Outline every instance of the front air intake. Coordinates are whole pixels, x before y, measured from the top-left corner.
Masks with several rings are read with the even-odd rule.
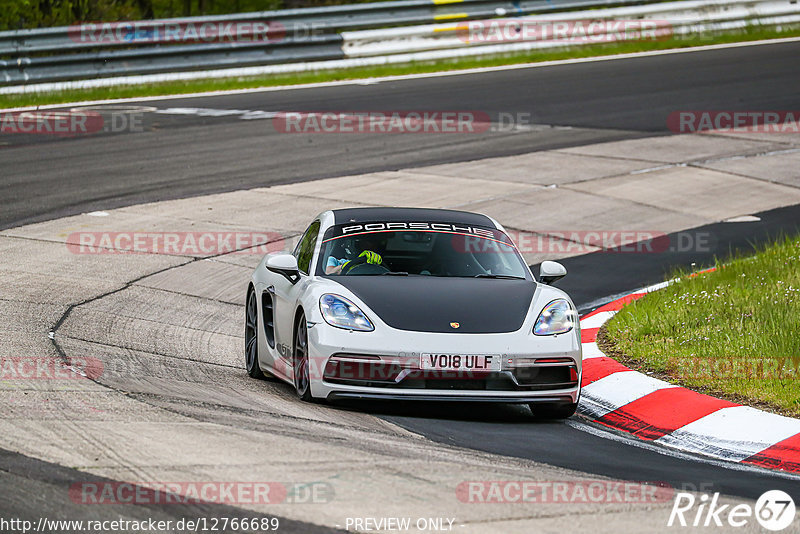
[[[272,296],[267,291],[262,294],[262,312],[265,336],[271,349],[275,347],[274,309]]]

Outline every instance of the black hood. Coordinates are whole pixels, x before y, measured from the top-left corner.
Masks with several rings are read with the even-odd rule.
[[[533,281],[521,280],[419,276],[339,276],[330,278],[350,290],[377,314],[382,321],[394,328],[411,331],[449,333],[498,333],[515,331],[521,328],[529,309],[536,287]],[[458,328],[454,328],[450,323],[458,323]]]

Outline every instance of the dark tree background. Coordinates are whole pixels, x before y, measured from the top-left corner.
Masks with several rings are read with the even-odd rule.
[[[55,26],[66,26],[81,22],[117,21],[180,17],[259,11],[289,8],[336,4],[355,3],[374,0],[0,0],[0,31],[27,28],[35,28]]]

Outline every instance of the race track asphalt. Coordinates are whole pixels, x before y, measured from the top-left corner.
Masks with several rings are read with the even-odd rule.
[[[530,114],[531,123],[556,127],[516,131],[499,131],[476,134],[421,135],[285,134],[277,132],[269,120],[242,120],[239,115],[209,116],[144,113],[144,131],[68,138],[39,135],[0,135],[0,229],[98,209],[288,182],[514,154],[614,140],[671,133],[665,124],[670,113],[681,110],[796,110],[800,71],[797,66],[800,43],[795,42],[618,60],[382,82],[369,85],[359,84],[142,102],[144,106],[160,108],[193,108],[259,111],[468,110],[485,112],[496,122],[501,114]]]
[[[534,123],[546,127],[481,135],[423,136],[281,135],[265,120],[242,120],[238,115],[218,116],[145,113],[144,132],[67,139],[0,136],[0,189],[0,229],[98,209],[288,182],[505,155],[621,139],[668,134],[665,117],[679,109],[797,109],[798,101],[800,42],[632,59],[386,82],[143,102],[156,108],[195,108],[275,111],[298,110],[482,110],[496,120],[500,113],[531,113]],[[719,491],[728,495],[754,498],[769,488],[796,492],[797,482],[764,471],[732,469],[660,453],[597,435],[601,429],[577,418],[571,424],[535,422],[524,407],[474,407],[416,404],[371,406],[353,405],[436,441],[511,456],[518,456],[591,474],[641,481],[662,481],[689,490]],[[622,254],[592,254],[563,260],[571,274],[561,284],[582,308],[597,300],[661,280],[674,266],[701,265],[782,233],[797,233],[800,209],[796,206],[760,214],[760,223],[721,223],[698,229],[713,234],[715,249],[703,254],[672,253],[638,257],[635,261]],[[19,475],[36,484],[49,484],[60,476],[59,466],[47,466],[7,453],[0,461],[24,467],[19,474],[0,464],[4,495],[23,487]],[[68,503],[44,501],[36,513],[50,506],[56,512]]]

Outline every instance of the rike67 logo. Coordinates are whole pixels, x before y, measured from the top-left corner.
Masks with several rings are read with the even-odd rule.
[[[744,503],[735,505],[719,503],[720,493],[714,493],[711,497],[707,494],[702,494],[698,497],[690,493],[677,493],[667,524],[668,527],[676,526],[685,527],[732,527],[737,528],[746,526],[754,519],[764,528],[770,531],[782,531],[793,524],[796,512],[795,504],[791,496],[780,490],[770,490],[761,495],[753,506]]]

